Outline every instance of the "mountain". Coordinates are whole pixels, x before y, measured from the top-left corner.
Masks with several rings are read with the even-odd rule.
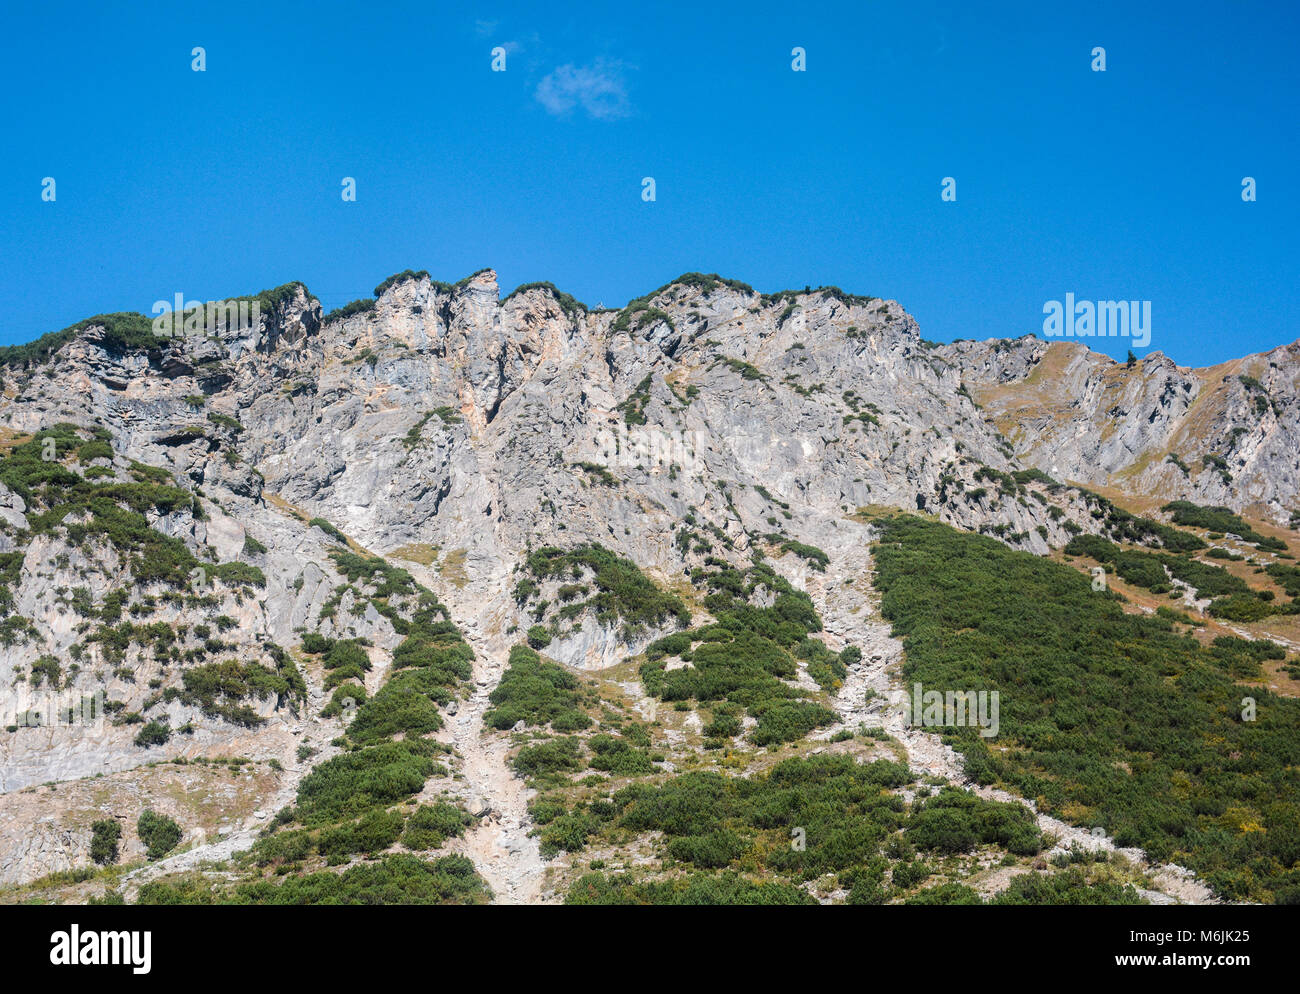
[[[1184,369],[1158,351],[1133,364],[1116,363],[1079,345],[1024,338],[1015,341],[963,342],[940,348],[945,358],[960,367],[965,381],[990,418],[1013,444],[1020,459],[1061,478],[1119,488],[1129,494],[1157,497],[1171,496],[1227,506],[1285,524],[1296,504],[1297,473],[1295,397],[1300,376],[1300,342],[1204,369]]]
[[[300,282],[256,295],[257,321],[163,339],[143,315],[102,315],[1,355],[0,677],[13,700],[0,746],[0,897],[155,901],[393,899],[443,902],[1025,900],[1282,900],[1300,889],[1295,863],[1296,619],[1300,410],[1295,345],[1196,371],[1156,353],[1125,365],[1075,346],[1031,339],[930,344],[899,303],[826,288],[765,294],[716,275],[688,274],[618,310],[592,310],[549,284],[526,284],[503,298],[491,269],[451,285],[408,270],[329,316]],[[1094,779],[1053,766],[1077,727],[1049,702],[1115,668],[1133,667],[1144,708],[1199,717],[1196,731],[1172,732],[1185,763],[1143,765],[1130,714],[1092,715],[1112,732],[1074,745],[1134,783],[1107,802]],[[900,706],[917,673],[1005,695],[1002,733],[907,725]],[[1070,610],[1052,633],[1005,621],[1036,609],[1028,591]],[[967,654],[972,670],[931,651],[978,631],[1001,638]],[[1217,727],[1243,688],[1258,701],[1259,723]],[[103,720],[67,723],[54,713],[102,693]],[[991,584],[965,625],[948,616],[975,584]],[[904,580],[919,571],[952,596],[933,604]],[[1037,659],[1031,681],[993,663],[1018,652]],[[180,840],[162,848],[146,810],[177,823]],[[1088,651],[1042,643],[1069,629]],[[1095,567],[1110,578],[1100,597],[1085,597]],[[1210,757],[1199,752],[1212,730],[1225,745]],[[1145,798],[1168,796],[1169,811],[1147,812]],[[1259,791],[1223,785],[1225,770]]]

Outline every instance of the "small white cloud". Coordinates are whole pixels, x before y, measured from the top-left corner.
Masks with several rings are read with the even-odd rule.
[[[590,117],[600,120],[612,120],[628,116],[631,110],[624,79],[625,65],[617,60],[598,59],[594,64],[587,66],[561,65],[541,80],[536,90],[535,97],[549,113],[559,116],[566,116],[579,106]]]

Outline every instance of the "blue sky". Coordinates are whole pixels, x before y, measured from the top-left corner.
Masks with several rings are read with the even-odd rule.
[[[767,290],[825,284],[902,301],[932,340],[1041,333],[1046,300],[1151,299],[1154,348],[1192,366],[1213,363],[1298,339],[1292,304],[1300,272],[1298,4],[1089,2],[1072,11],[1037,3],[369,4],[365,3],[60,4],[9,7],[0,76],[8,150],[0,160],[0,343],[26,341],[100,311],[148,310],[158,298],[216,299],[303,279],[328,309],[365,295],[388,274],[411,267],[451,281],[486,265],[497,268],[503,288],[545,279],[592,305],[618,306],[686,271],[715,271]],[[1117,337],[1093,343],[1122,358],[1130,343]],[[1241,201],[1242,177],[1256,177],[1258,202]],[[942,177],[956,178],[957,202],[940,200]],[[1093,46],[1106,47],[1106,72],[1090,71]],[[507,49],[506,72],[491,72],[492,47]],[[341,200],[342,177],[356,177],[357,202]],[[206,48],[207,72],[191,71],[193,47]],[[806,49],[807,72],[791,71],[793,47]],[[41,180],[55,177],[57,201],[41,201]],[[644,176],[656,178],[656,202],[641,201]]]

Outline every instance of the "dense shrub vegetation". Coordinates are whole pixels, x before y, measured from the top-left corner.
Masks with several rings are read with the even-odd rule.
[[[340,874],[326,871],[285,878],[280,884],[266,879],[221,888],[207,878],[195,875],[173,880],[150,882],[140,888],[138,903],[156,905],[206,904],[267,905],[415,905],[484,903],[490,895],[469,858],[453,855],[430,860],[398,853],[375,862],[353,865]]]
[[[571,885],[566,902],[573,904],[763,904],[808,903],[813,899],[799,884],[831,877],[852,904],[879,904],[891,900],[931,904],[984,902],[976,891],[953,881],[917,891],[931,881],[935,866],[977,851],[1034,857],[1045,845],[1032,813],[1021,804],[989,801],[951,786],[931,796],[923,787],[910,807],[896,791],[915,782],[905,765],[891,761],[858,762],[848,755],[785,759],[766,772],[744,777],[708,772],[687,773],[660,783],[635,783],[614,792],[607,801],[593,801],[567,812],[544,797],[534,805],[534,819],[542,823],[543,849],[579,851],[597,835],[601,840],[651,832],[661,833],[667,858],[657,879],[636,872],[586,874]],[[1045,877],[1032,872],[997,898],[996,903],[1142,903],[1133,887],[1094,878],[1074,867]]]
[[[452,701],[471,674],[473,653],[431,591],[417,584],[409,573],[378,558],[338,549],[330,554],[359,602],[368,602],[389,620],[402,640],[394,651],[388,679],[370,696],[359,682],[371,666],[366,639],[334,639],[310,631],[303,634],[302,651],[319,659],[334,692],[322,716],[352,715],[344,736],[334,742],[346,750],[316,766],[300,781],[295,807],[283,809],[247,857],[253,867],[274,867],[277,875],[302,870],[306,860],[323,858],[330,866],[348,863],[359,857],[376,861],[351,866],[340,874],[323,872],[291,877],[278,886],[265,879],[217,890],[207,885],[168,883],[141,895],[141,901],[191,903],[460,903],[486,900],[486,888],[468,860],[454,856],[430,861],[386,853],[399,843],[408,850],[427,851],[464,832],[474,819],[450,802],[412,804],[430,777],[450,775],[439,759],[452,749],[427,737],[442,726],[440,707]],[[348,700],[355,705],[355,712],[344,711]]]
[[[305,699],[307,691],[305,680],[288,654],[281,650],[273,653],[274,669],[257,662],[244,662],[234,659],[192,667],[182,674],[183,692],[170,689],[162,694],[165,701],[178,698],[184,703],[199,707],[208,717],[217,717],[232,723],[253,727],[266,721],[244,702],[251,698],[263,701],[274,694],[277,708],[289,703]]]
[[[587,728],[592,721],[582,708],[582,698],[577,679],[555,663],[542,662],[536,652],[524,646],[516,646],[510,652],[508,668],[489,698],[493,706],[484,716],[484,723],[493,728],[508,729],[520,721],[532,726],[550,725],[556,732],[573,732]]]
[[[527,571],[533,579],[515,588],[517,598],[524,604],[538,595],[537,581],[570,578],[576,582],[589,576],[597,591],[589,598],[566,605],[557,616],[571,620],[589,609],[593,612],[598,623],[610,627],[621,624],[626,639],[647,629],[672,624],[683,626],[690,623],[690,613],[677,595],[660,590],[630,560],[620,557],[599,545],[593,544],[566,550],[546,546],[531,553],[526,562]]]
[[[328,323],[339,320],[361,313],[367,313],[375,310],[377,303],[373,298],[363,298],[354,300],[330,311],[323,317],[323,323]]]
[[[134,738],[134,744],[141,747],[148,748],[153,746],[166,744],[171,739],[171,729],[166,722],[152,720],[143,724]]]
[[[153,860],[159,859],[171,852],[181,842],[182,830],[176,821],[169,817],[160,815],[146,808],[141,814],[137,822],[137,832],[141,841],[146,847],[148,859]]]
[[[107,350],[120,354],[136,350],[156,350],[161,348],[163,343],[153,332],[151,318],[133,311],[98,315],[85,319],[60,331],[49,333],[30,343],[0,348],[0,366],[24,368],[42,363],[85,330],[97,326],[103,328],[102,346]]]
[[[389,742],[342,754],[317,766],[301,781],[295,812],[296,819],[309,827],[337,821],[398,803],[417,793],[436,769],[434,744],[418,739],[413,741]]]
[[[126,564],[138,584],[161,582],[183,589],[190,586],[192,572],[199,564],[181,540],[161,534],[147,523],[146,512],[165,514],[198,507],[194,496],[182,489],[148,479],[130,483],[97,483],[73,472],[63,460],[74,456],[85,442],[75,425],[62,424],[39,432],[28,441],[10,448],[0,460],[0,481],[24,499],[28,507],[28,538],[62,531],[70,545],[88,545],[98,540],[111,544],[126,560]],[[41,457],[48,441],[53,442],[55,459],[47,461]],[[109,436],[100,428],[91,436],[102,441]]]
[[[786,682],[797,676],[798,659],[808,660],[808,673],[829,691],[837,688],[847,672],[844,658],[831,652],[810,634],[822,628],[809,596],[797,590],[764,563],[742,571],[716,560],[713,567],[692,571],[692,581],[707,592],[702,601],[717,622],[707,627],[673,634],[651,643],[640,671],[646,692],[665,701],[727,702],[746,709],[759,721],[751,740],[764,745],[796,740],[812,729],[835,722],[835,713],[818,704],[801,699],[807,694]],[[669,670],[666,662],[675,655],[692,665]],[[753,601],[760,592],[772,600],[770,606],[760,608]]]
[[[420,805],[406,821],[401,843],[407,848],[414,850],[427,850],[439,848],[449,838],[462,836],[466,828],[475,822],[468,813],[453,805],[441,802],[430,805]]]
[[[319,661],[332,696],[323,716],[344,715],[344,698],[355,701],[337,754],[301,778],[296,805],[281,811],[250,854],[234,862],[243,871],[271,868],[287,882],[258,881],[220,885],[158,883],[151,897],[171,901],[367,903],[482,900],[486,890],[467,860],[394,861],[296,877],[305,869],[381,858],[399,843],[424,852],[463,832],[469,817],[452,803],[412,804],[431,776],[449,774],[437,760],[451,750],[425,736],[442,726],[439,708],[456,697],[471,673],[472,652],[434,595],[384,559],[351,552],[341,531],[317,520],[341,545],[330,553],[347,582],[334,591],[335,607],[350,590],[355,603],[376,609],[400,636],[387,680],[370,696],[362,688],[373,649],[368,640],[303,633],[303,651]],[[136,712],[109,701],[114,723],[135,726],[135,742],[142,747],[161,745],[193,728],[147,717],[152,707],[177,701],[213,718],[251,727],[266,721],[252,703],[266,700],[295,709],[306,699],[307,683],[290,653],[269,642],[236,658],[236,646],[220,637],[239,623],[219,610],[223,597],[242,598],[267,585],[261,570],[245,562],[202,563],[179,541],[149,526],[154,515],[205,515],[195,495],[174,485],[170,473],[138,464],[107,470],[102,464],[113,455],[109,432],[60,423],[12,446],[0,454],[0,480],[26,502],[29,527],[18,541],[48,534],[96,559],[109,544],[124,565],[123,584],[98,597],[87,586],[60,592],[60,597],[81,619],[84,636],[71,653],[72,664],[40,656],[27,679],[52,687],[74,678],[89,642],[122,680],[134,681],[130,648],[164,668],[179,663],[178,686],[150,679],[151,693]],[[23,556],[20,551],[0,555],[0,635],[11,643],[29,637],[30,621],[12,615]],[[150,859],[161,859],[181,841],[181,826],[153,811],[145,811],[136,826]],[[121,828],[106,819],[94,827],[92,850],[97,861],[114,862]],[[163,604],[197,608],[206,613],[199,623],[184,626],[147,617]],[[208,419],[221,430],[239,431],[238,421],[215,414]],[[262,544],[249,540],[244,554],[265,554]],[[100,464],[87,474],[86,461]]]
[[[28,529],[12,537],[19,547],[42,535],[59,540],[91,559],[100,559],[110,548],[122,562],[122,584],[106,592],[98,609],[87,587],[71,590],[68,602],[79,615],[102,622],[85,636],[85,642],[100,642],[106,660],[120,665],[130,644],[153,645],[157,661],[194,660],[220,649],[220,641],[183,651],[177,645],[179,637],[170,624],[121,621],[124,608],[135,617],[143,617],[165,601],[197,605],[216,604],[216,594],[232,594],[238,599],[266,584],[261,571],[242,562],[200,563],[182,541],[151,527],[149,515],[188,515],[200,520],[206,515],[197,497],[173,484],[169,472],[132,462],[126,471],[129,481],[119,480],[119,472],[98,466],[87,469],[83,460],[103,461],[112,436],[107,430],[59,423],[11,447],[0,455],[0,481],[25,500]],[[23,561],[22,549],[0,555],[0,646],[31,640],[36,634],[29,620],[15,615],[13,593]],[[140,745],[166,742],[165,727],[155,723],[140,735]],[[40,662],[32,677],[53,683],[64,667]],[[212,581],[219,581],[226,589],[213,591]]]
[[[1147,518],[1135,515],[1117,506],[1107,498],[1082,488],[1075,488],[1090,510],[1091,516],[1101,525],[1104,535],[1114,541],[1157,547],[1176,553],[1194,552],[1206,548],[1206,543],[1196,535]]]
[[[905,516],[884,521],[877,557],[883,611],[906,646],[905,681],[938,690],[999,690],[1001,730],[994,749],[971,728],[953,730],[947,738],[964,754],[968,773],[983,783],[1001,782],[1038,801],[1039,809],[1082,825],[1104,827],[1121,846],[1141,845],[1156,860],[1172,860],[1198,871],[1221,895],[1267,901],[1300,878],[1300,702],[1235,682],[1239,671],[1256,673],[1260,653],[1277,653],[1278,646],[1224,638],[1205,648],[1193,637],[1177,634],[1170,619],[1125,614],[1113,597],[1092,591],[1088,578],[1075,570],[936,523]]]
[[[101,865],[115,863],[118,858],[118,845],[121,835],[121,826],[113,819],[101,819],[92,823],[92,835],[90,849],[90,854],[93,861]]]
[[[552,295],[564,313],[571,318],[576,320],[581,314],[586,314],[589,309],[586,305],[569,294],[559,290],[554,284],[546,281],[540,281],[522,284],[509,293],[502,302],[503,304],[518,295],[535,290],[540,290],[548,292]]]
[[[1270,551],[1286,551],[1287,547],[1284,542],[1260,534],[1229,508],[1220,506],[1201,506],[1180,499],[1165,505],[1162,510],[1170,513],[1174,522],[1181,525],[1206,529],[1211,532],[1235,534],[1245,541],[1255,544],[1258,549]]]
[[[1194,589],[1199,598],[1216,598],[1207,610],[1211,615],[1238,621],[1253,621],[1275,614],[1300,613],[1300,603],[1276,604],[1272,592],[1254,590],[1243,580],[1221,567],[1203,562],[1189,556],[1126,550],[1098,535],[1076,535],[1063,549],[1067,555],[1085,556],[1112,567],[1117,574],[1127,581],[1158,594],[1167,593],[1174,589],[1171,578],[1181,581]]]

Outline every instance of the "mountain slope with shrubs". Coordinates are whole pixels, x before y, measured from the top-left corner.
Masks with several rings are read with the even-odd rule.
[[[451,284],[408,270],[328,316],[300,282],[258,294],[259,322],[161,339],[143,315],[104,314],[0,354],[0,679],[9,700],[0,749],[0,898],[168,903],[839,903],[1041,903],[1292,899],[1296,891],[1292,759],[1297,717],[1296,404],[1285,349],[1209,371],[1183,370],[1159,355],[1128,365],[1031,341],[933,345],[897,303],[825,287],[765,294],[719,276],[689,273],[617,310],[594,310],[543,282],[503,295],[486,269]],[[898,705],[912,680],[1003,693],[1003,729],[995,739],[907,726]],[[1233,718],[1252,697],[1259,720]]]

